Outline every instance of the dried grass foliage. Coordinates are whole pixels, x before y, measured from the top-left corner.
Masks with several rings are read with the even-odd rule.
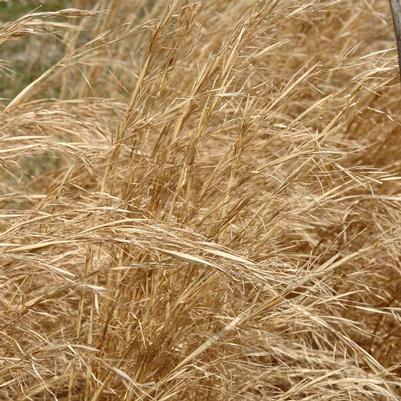
[[[52,13],[34,13],[0,26],[0,43],[25,35],[57,35],[66,54],[12,99],[3,99],[0,114],[0,261],[0,400],[275,400],[398,400],[400,395],[401,209],[399,86],[390,12],[386,1],[305,0],[255,1],[76,1],[76,8]]]

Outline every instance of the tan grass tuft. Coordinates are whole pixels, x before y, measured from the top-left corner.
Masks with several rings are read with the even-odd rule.
[[[28,14],[0,26],[0,44],[55,37],[62,55],[42,54],[43,69],[11,98],[2,100],[0,123],[0,400],[130,401],[199,400],[339,401],[398,400],[401,395],[401,265],[401,166],[398,68],[389,5],[384,1],[346,0],[220,1],[99,1],[77,0],[66,10]],[[4,88],[12,87],[12,58],[0,63]]]

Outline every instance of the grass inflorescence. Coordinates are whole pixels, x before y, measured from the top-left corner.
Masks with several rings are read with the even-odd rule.
[[[39,9],[3,22],[0,28],[0,246],[0,400],[126,401],[202,400],[337,401],[398,400],[401,394],[401,263],[401,168],[398,66],[389,7],[386,1],[304,0],[106,1],[76,0],[63,9]],[[31,63],[34,56],[36,69],[29,69],[29,79],[16,79],[13,64]]]

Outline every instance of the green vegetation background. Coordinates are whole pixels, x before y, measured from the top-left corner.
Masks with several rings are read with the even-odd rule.
[[[58,47],[55,42],[54,37],[46,36],[39,38],[22,38],[7,42],[0,47],[0,60],[6,63],[7,73],[0,74],[0,98],[13,98],[23,88],[48,68],[57,57],[59,52]],[[48,1],[28,0],[0,0],[0,25],[17,19],[31,12],[39,12],[54,11],[73,6],[73,0],[53,0]],[[43,52],[45,52],[46,57],[42,57]]]

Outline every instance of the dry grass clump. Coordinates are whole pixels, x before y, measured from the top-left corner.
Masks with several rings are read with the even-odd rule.
[[[1,44],[29,35],[53,35],[65,54],[37,76],[12,99],[3,99],[0,114],[0,261],[0,400],[159,400],[354,400],[396,400],[400,398],[401,316],[401,166],[398,68],[390,12],[386,0],[180,1],[76,1],[73,8],[56,12],[30,14],[0,27]]]

